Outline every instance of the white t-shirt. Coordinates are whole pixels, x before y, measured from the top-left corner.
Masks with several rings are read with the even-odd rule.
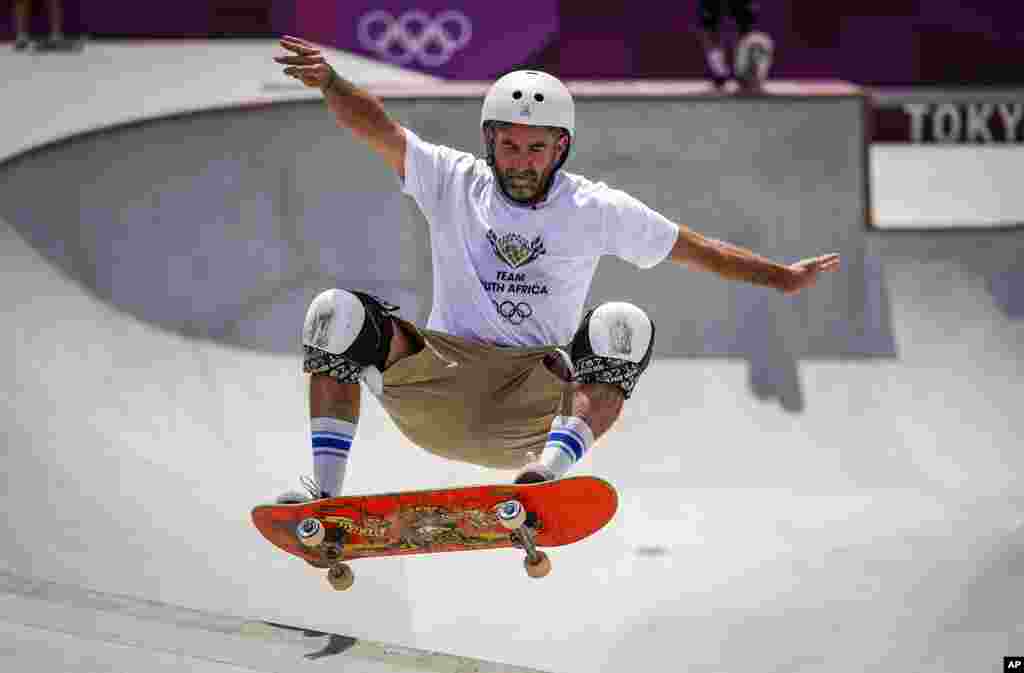
[[[424,141],[406,128],[407,146],[402,190],[416,201],[430,226],[433,266],[433,302],[427,328],[490,344],[506,346],[565,345],[572,339],[581,319],[587,294],[601,255],[615,255],[645,269],[665,260],[677,238],[678,226],[626,193],[560,169],[546,200],[533,208],[514,204],[500,190],[490,165],[470,154]]]

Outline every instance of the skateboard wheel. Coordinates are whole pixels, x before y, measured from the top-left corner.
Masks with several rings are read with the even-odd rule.
[[[296,534],[302,545],[312,548],[319,546],[325,540],[325,529],[318,519],[310,517],[302,520],[296,527]]]
[[[349,565],[341,563],[332,566],[328,571],[327,577],[328,581],[332,588],[338,591],[343,591],[348,589],[354,584],[354,574]]]
[[[537,578],[543,577],[550,573],[551,569],[551,562],[546,553],[539,551],[537,553],[539,557],[533,564],[528,557],[524,559],[524,565],[527,573],[530,577]]]
[[[511,530],[518,530],[525,522],[527,517],[527,513],[524,507],[517,500],[504,501],[495,507],[499,521],[504,528]]]

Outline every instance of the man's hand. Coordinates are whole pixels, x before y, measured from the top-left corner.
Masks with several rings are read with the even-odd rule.
[[[274,57],[275,61],[280,64],[290,66],[283,69],[285,74],[299,80],[308,87],[314,87],[323,90],[329,85],[336,75],[319,50],[314,46],[298,38],[290,36],[284,36],[280,41],[281,46],[296,55]]]
[[[806,288],[813,286],[816,282],[820,273],[837,271],[840,266],[840,259],[838,254],[830,254],[814,258],[804,260],[788,266],[789,271],[780,290],[787,295],[793,295]]]

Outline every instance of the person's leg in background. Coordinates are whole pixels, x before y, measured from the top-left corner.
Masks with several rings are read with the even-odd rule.
[[[62,0],[48,0],[48,13],[50,28],[49,41],[54,44],[58,44],[64,41],[64,13]]]
[[[754,30],[759,14],[759,4],[751,0],[728,0],[730,12],[736,25],[739,39],[741,40]]]
[[[722,4],[725,0],[699,0],[698,7],[698,36],[704,53],[706,66],[709,78],[717,88],[722,88],[731,76],[731,71],[727,61],[721,35],[720,28],[722,17]]]
[[[47,0],[46,6],[49,25],[49,32],[47,38],[35,44],[38,51],[73,51],[79,46],[76,42],[67,40],[64,33],[64,13],[63,0]]]
[[[31,44],[30,31],[30,23],[32,3],[31,0],[14,0],[13,7],[13,14],[16,36],[14,48],[19,51],[26,49]]]

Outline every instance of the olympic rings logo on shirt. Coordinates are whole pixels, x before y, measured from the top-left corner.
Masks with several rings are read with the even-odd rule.
[[[499,314],[514,325],[519,325],[532,316],[533,311],[531,306],[524,302],[515,303],[507,300],[500,303],[492,300]]]
[[[463,12],[456,10],[443,11],[431,18],[424,10],[408,10],[397,17],[384,10],[374,10],[361,15],[358,24],[358,39],[364,48],[395,64],[404,65],[417,61],[424,66],[431,67],[441,66],[451,60],[455,52],[467,46],[472,37],[472,22]]]

